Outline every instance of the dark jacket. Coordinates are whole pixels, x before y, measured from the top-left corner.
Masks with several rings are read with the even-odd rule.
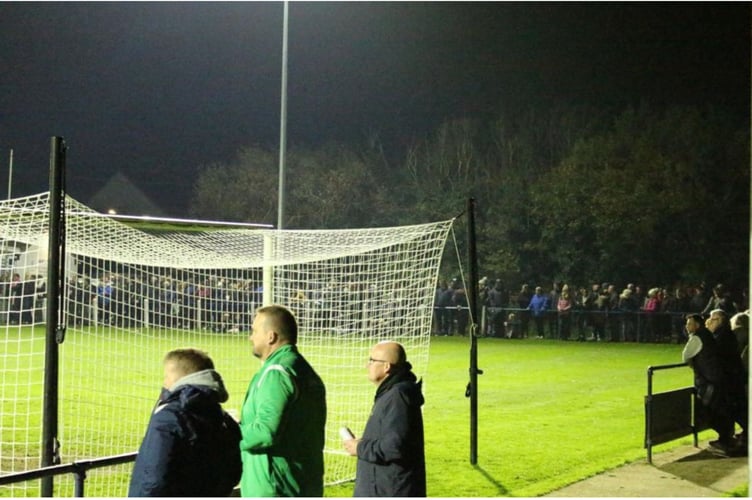
[[[219,405],[229,398],[221,378],[215,370],[205,370],[182,377],[169,392],[165,389],[151,417],[133,469],[128,496],[169,497],[228,496],[240,479],[241,467],[239,444],[241,438],[239,426]]]
[[[721,397],[721,391],[724,387],[723,380],[723,373],[718,350],[717,344],[711,332],[702,326],[695,334],[702,342],[702,348],[698,354],[692,359],[692,365],[694,372],[694,384],[699,397],[706,406],[716,406],[724,402]]]
[[[743,397],[744,385],[747,380],[746,372],[740,355],[736,336],[730,329],[729,325],[725,324],[717,328],[713,334],[717,347],[725,383],[732,397]]]
[[[423,422],[421,408],[424,402],[421,385],[412,372],[410,364],[406,363],[403,369],[390,375],[382,382],[377,390],[371,414],[357,448],[358,459],[354,493],[355,497],[426,497],[426,487]]]

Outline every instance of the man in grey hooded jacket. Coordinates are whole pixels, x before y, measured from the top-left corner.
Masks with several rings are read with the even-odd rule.
[[[164,359],[164,388],[151,417],[133,469],[128,495],[132,497],[171,497],[229,496],[241,475],[239,444],[241,438],[239,426],[219,405],[229,398],[221,377],[207,354],[197,349],[171,350]]]

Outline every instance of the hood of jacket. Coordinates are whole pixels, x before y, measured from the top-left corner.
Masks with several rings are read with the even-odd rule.
[[[203,393],[211,396],[216,399],[220,404],[228,400],[229,396],[221,376],[218,372],[212,369],[208,369],[189,374],[179,379],[172,387],[168,388],[162,400],[166,400],[186,391],[184,389],[188,387],[192,387]]]

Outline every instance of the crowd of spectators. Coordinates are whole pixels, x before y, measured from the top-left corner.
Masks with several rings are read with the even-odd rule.
[[[556,281],[547,291],[541,286],[522,285],[519,290],[510,291],[499,278],[492,283],[485,277],[478,282],[479,336],[510,338],[529,338],[589,341],[636,342],[684,342],[688,338],[683,324],[686,314],[697,313],[706,318],[713,309],[723,309],[729,316],[749,309],[746,290],[736,295],[723,284],[718,284],[709,290],[704,283],[690,286],[662,287],[645,288],[630,282],[622,288],[612,283],[593,283],[588,287],[578,287]],[[433,333],[437,335],[466,335],[469,322],[469,313],[466,290],[458,279],[440,281],[436,289]]]
[[[67,300],[65,304],[68,324],[77,326],[106,325],[129,327],[145,324],[171,328],[201,329],[219,332],[248,329],[251,310],[261,302],[261,289],[252,279],[230,279],[220,276],[196,277],[181,279],[166,275],[103,273],[96,278],[83,274],[71,278],[65,288]],[[40,277],[32,275],[23,278],[17,273],[0,276],[0,309],[7,324],[25,324],[40,323],[44,321],[46,282]]]

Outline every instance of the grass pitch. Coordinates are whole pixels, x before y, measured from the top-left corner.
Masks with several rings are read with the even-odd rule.
[[[585,343],[538,340],[479,339],[479,368],[485,372],[479,376],[478,464],[470,465],[469,399],[464,396],[469,377],[470,340],[466,337],[433,337],[428,373],[417,373],[423,378],[426,403],[424,408],[428,493],[432,497],[451,497],[538,496],[584,478],[637,459],[644,459],[644,397],[646,393],[646,367],[680,362],[682,346],[674,344]],[[689,386],[693,380],[689,367],[657,372],[654,382],[654,392]],[[143,387],[144,398],[151,402],[156,395],[159,378],[159,358],[144,360],[145,372],[136,377],[136,385]],[[87,496],[107,496],[96,485],[98,476],[116,476],[127,484],[132,464],[89,472],[86,489]],[[118,426],[133,426],[140,436],[148,419],[148,409],[133,415],[120,415]],[[229,380],[232,408],[238,405],[253,368],[237,380]],[[325,488],[328,497],[352,496],[352,482]],[[240,336],[232,341],[222,340],[223,348],[247,353],[247,340]],[[72,370],[67,376],[83,376],[92,368],[81,362],[74,371],[75,363],[63,363],[63,370]],[[106,443],[98,447],[96,436],[92,436],[92,457],[109,455]],[[691,437],[656,447],[655,451],[691,442]],[[160,355],[166,350],[161,344],[154,349],[145,345],[136,347]],[[7,443],[13,429],[3,425],[0,438]],[[0,487],[0,496],[18,496],[5,487]],[[88,412],[80,412],[79,426],[85,427]],[[365,380],[366,374],[363,368],[364,391],[376,391]],[[3,370],[5,383],[10,382],[12,369]],[[120,342],[122,334],[108,336],[108,342]],[[352,422],[353,429],[361,429],[366,422]],[[83,342],[75,348],[84,351],[90,348]]]

